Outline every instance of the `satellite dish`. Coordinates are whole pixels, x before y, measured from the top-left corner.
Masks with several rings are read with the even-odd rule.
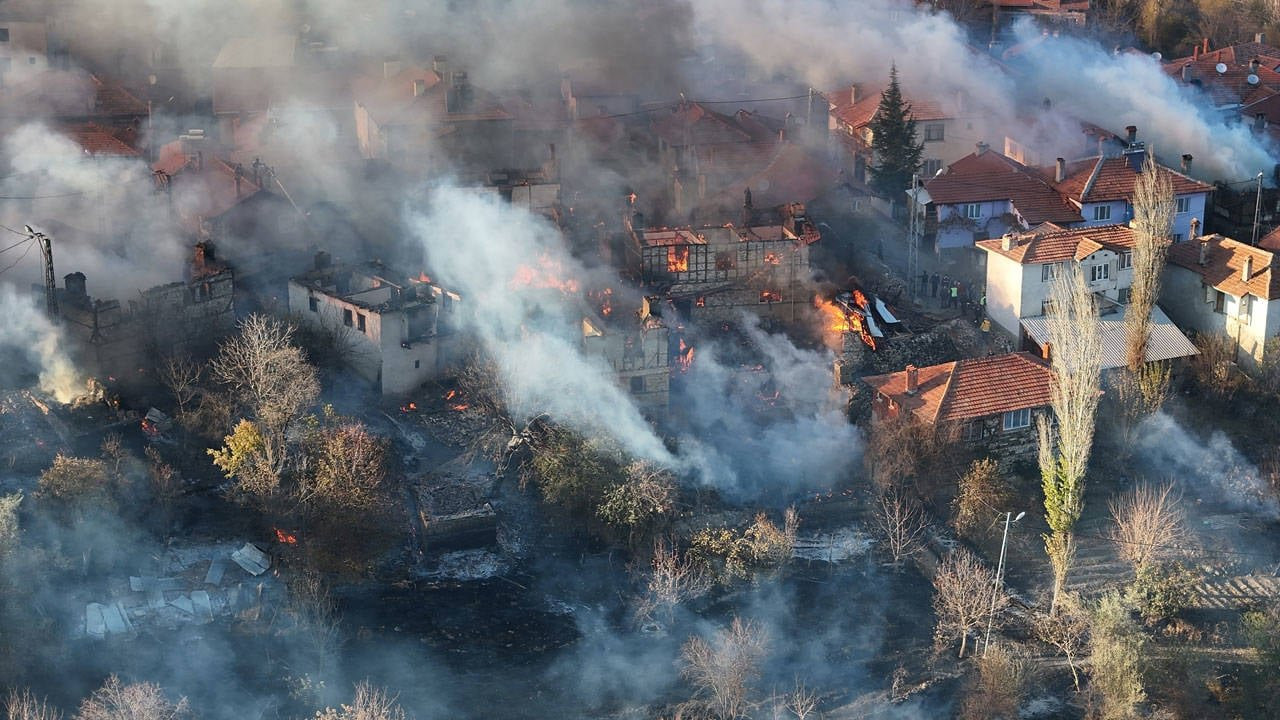
[[[1158,62],[1162,60],[1162,53],[1158,52],[1152,52],[1151,56],[1154,60]]]
[[[1258,85],[1260,81],[1259,77],[1255,74],[1249,74],[1247,77],[1247,82],[1251,85]]]
[[[1218,63],[1215,65],[1215,69],[1218,74],[1225,74],[1227,71],[1227,65],[1223,63]]]

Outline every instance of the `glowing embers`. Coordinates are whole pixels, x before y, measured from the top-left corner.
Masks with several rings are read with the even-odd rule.
[[[466,402],[461,394],[456,390],[450,390],[445,394],[444,399],[446,405],[450,410],[460,412],[469,409],[470,405]]]
[[[278,528],[274,529],[277,541],[283,544],[287,544],[292,545],[297,543],[297,539],[296,535],[287,532]]]
[[[870,330],[867,320],[868,300],[861,291],[855,290],[852,295],[844,294],[834,300],[828,300],[818,296],[814,298],[814,304],[823,318],[823,332],[833,334],[854,333],[858,334],[863,343],[873,350],[877,348],[876,339]]]
[[[675,358],[675,364],[680,373],[687,373],[692,366],[694,359],[695,351],[692,345],[687,344],[685,340],[681,338],[678,344],[678,349]]]

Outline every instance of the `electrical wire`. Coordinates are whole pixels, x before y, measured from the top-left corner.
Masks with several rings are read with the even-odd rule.
[[[28,237],[29,233],[19,231],[0,224],[0,229],[5,230],[19,236]]]
[[[27,238],[7,247],[0,250],[0,255],[19,246],[26,242],[30,241],[33,238],[27,237]]]
[[[30,251],[31,247],[35,245],[35,243],[29,241],[26,250],[12,263],[4,268],[0,268],[0,275],[4,275],[3,274],[17,265],[25,258]]]

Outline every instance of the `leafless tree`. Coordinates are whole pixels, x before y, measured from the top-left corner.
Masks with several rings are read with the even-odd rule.
[[[817,710],[817,695],[797,680],[795,687],[786,699],[785,708],[798,720],[805,720]]]
[[[181,479],[173,466],[164,461],[156,447],[148,446],[144,452],[149,462],[148,473],[150,481],[152,495],[156,502],[167,526],[173,505],[181,493],[182,489]]]
[[[939,567],[933,582],[935,593],[933,602],[936,616],[935,641],[938,647],[946,647],[957,637],[961,640],[959,656],[963,658],[970,633],[984,625],[993,612],[998,615],[1007,604],[1009,598],[1002,588],[996,591],[994,571],[988,568],[969,551],[960,549],[951,553]]]
[[[468,448],[468,455],[486,457],[496,463],[498,475],[505,474],[514,462],[517,469],[521,466],[519,458],[547,447],[554,434],[544,413],[532,413],[518,418],[512,413],[511,390],[503,384],[500,366],[489,355],[475,354],[464,363],[456,378],[457,387],[465,401],[476,414],[489,420],[489,425],[477,435]]]
[[[1057,426],[1051,429],[1044,417],[1039,418],[1040,466],[1047,521],[1052,533],[1046,537],[1046,547],[1054,572],[1054,594],[1055,602],[1065,584],[1073,554],[1072,531],[1083,509],[1085,479],[1093,441],[1100,390],[1102,353],[1098,325],[1098,309],[1078,265],[1070,264],[1051,288],[1051,308],[1047,316],[1054,374],[1051,390],[1051,403]]]
[[[288,609],[294,620],[297,629],[311,651],[317,668],[323,672],[338,651],[340,642],[340,620],[336,604],[333,599],[328,586],[318,573],[303,570],[288,579],[289,597]]]
[[[1030,669],[1024,658],[1018,653],[1002,644],[998,643],[986,649],[977,660],[977,676],[973,685],[963,701],[959,717],[963,720],[1017,720],[1021,704],[1030,677]]]
[[[1138,371],[1145,362],[1152,313],[1159,295],[1161,273],[1164,269],[1168,246],[1171,240],[1176,201],[1170,175],[1157,165],[1149,153],[1135,185],[1133,199],[1134,217],[1132,225],[1136,235],[1132,266],[1133,277],[1130,292],[1130,298],[1125,317],[1126,347],[1126,362],[1131,371]]]
[[[1199,353],[1191,358],[1191,367],[1197,382],[1211,394],[1221,399],[1229,399],[1242,385],[1242,377],[1236,363],[1237,348],[1235,342],[1225,334],[1203,334],[1196,337],[1195,343]]]
[[[111,502],[108,484],[108,473],[105,465],[100,459],[71,457],[60,454],[55,457],[52,465],[41,474],[36,492],[37,498],[48,498],[57,502],[74,512],[81,512],[89,507]]]
[[[946,425],[934,426],[921,422],[908,413],[877,427],[877,431],[871,435],[864,458],[868,471],[877,487],[881,489],[901,488],[914,481],[921,495],[926,495],[934,489],[929,483],[933,477],[940,475],[936,469],[948,465],[956,449],[955,428]],[[911,452],[904,452],[902,448],[910,448]]]
[[[710,641],[696,635],[684,644],[681,657],[682,663],[681,673],[695,687],[699,694],[707,696],[710,706],[720,717],[728,719],[741,717],[744,713],[753,682],[760,676],[760,667],[767,652],[768,640],[763,629],[756,622],[735,617],[729,627],[717,631]]]
[[[46,700],[38,698],[28,690],[11,690],[5,702],[6,720],[62,720],[62,713],[55,707],[49,704]]]
[[[1117,371],[1110,380],[1108,396],[1112,401],[1110,415],[1114,421],[1121,451],[1127,455],[1131,450],[1136,439],[1137,428],[1143,420],[1159,411],[1171,393],[1171,371],[1166,363],[1154,362],[1145,364],[1134,370],[1126,368]]]
[[[1072,674],[1074,687],[1078,692],[1080,688],[1079,667],[1080,659],[1087,646],[1090,620],[1078,597],[1070,593],[1065,593],[1060,597],[1056,613],[1038,613],[1033,616],[1032,627],[1036,637],[1053,648],[1065,658]]]
[[[375,687],[365,680],[355,685],[355,694],[351,704],[344,704],[338,709],[328,708],[316,714],[316,720],[407,720],[408,716],[404,710],[397,702],[397,698],[384,689]]]
[[[380,500],[385,473],[385,443],[370,433],[363,424],[355,421],[344,421],[318,431],[309,470],[300,474],[297,490],[297,500],[305,506],[316,505],[327,508],[359,510],[373,508]]]
[[[713,579],[702,564],[680,552],[674,541],[659,537],[654,542],[650,573],[645,595],[637,611],[637,616],[643,618],[659,617],[670,623],[675,608],[683,602],[702,596],[712,587]]]
[[[953,503],[953,525],[961,534],[972,535],[985,526],[989,528],[992,521],[1006,504],[1007,488],[996,461],[990,458],[984,458],[973,462],[959,481],[958,493]]]
[[[228,387],[236,399],[261,428],[264,441],[263,451],[268,464],[277,469],[282,467],[286,457],[286,432],[290,425],[314,404],[319,394],[319,382],[315,369],[310,365],[301,349],[292,344],[293,327],[262,315],[253,315],[240,322],[240,332],[224,341],[210,366],[214,376]]]
[[[123,684],[114,674],[88,698],[83,701],[74,720],[178,720],[189,716],[189,708],[185,697],[175,703],[170,701],[160,687],[152,683]]]
[[[203,372],[202,367],[185,355],[169,355],[163,360],[158,370],[159,380],[173,395],[177,411],[176,416],[180,421],[186,414],[188,407],[199,391],[198,385]]]
[[[912,557],[923,548],[928,525],[924,511],[918,502],[904,496],[901,492],[890,489],[881,493],[878,510],[875,519],[894,568],[899,570],[903,561]]]
[[[1135,572],[1141,568],[1177,556],[1187,546],[1189,530],[1185,521],[1185,514],[1180,505],[1180,496],[1170,483],[1157,486],[1143,484],[1111,501],[1110,508],[1115,527],[1111,534],[1119,553],[1130,565]]]
[[[19,539],[20,527],[18,512],[19,505],[23,499],[23,492],[17,492],[0,496],[0,560],[7,556],[16,548]]]

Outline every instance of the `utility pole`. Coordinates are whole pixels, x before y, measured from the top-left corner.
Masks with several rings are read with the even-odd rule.
[[[1261,203],[1262,183],[1264,174],[1260,171],[1257,176],[1257,186],[1254,217],[1253,222],[1251,246],[1257,246],[1259,239],[1260,205]]]
[[[990,638],[993,627],[994,612],[1002,582],[1004,569],[1009,528],[1012,523],[1022,519],[1026,515],[1025,511],[1019,513],[1016,519],[1011,520],[1012,512],[1006,512],[1006,520],[993,592],[983,652],[984,658],[990,645]]]
[[[919,247],[923,234],[923,222],[919,216],[920,212],[918,199],[919,191],[919,174],[913,174],[911,188],[909,192],[909,215],[907,261],[907,282],[910,298],[917,298],[918,284],[917,275],[919,271]]]
[[[51,239],[44,234],[34,230],[30,225],[24,227],[30,239],[39,243],[42,252],[45,275],[46,309],[51,318],[55,318],[59,315],[56,294],[56,283],[53,265]]]

